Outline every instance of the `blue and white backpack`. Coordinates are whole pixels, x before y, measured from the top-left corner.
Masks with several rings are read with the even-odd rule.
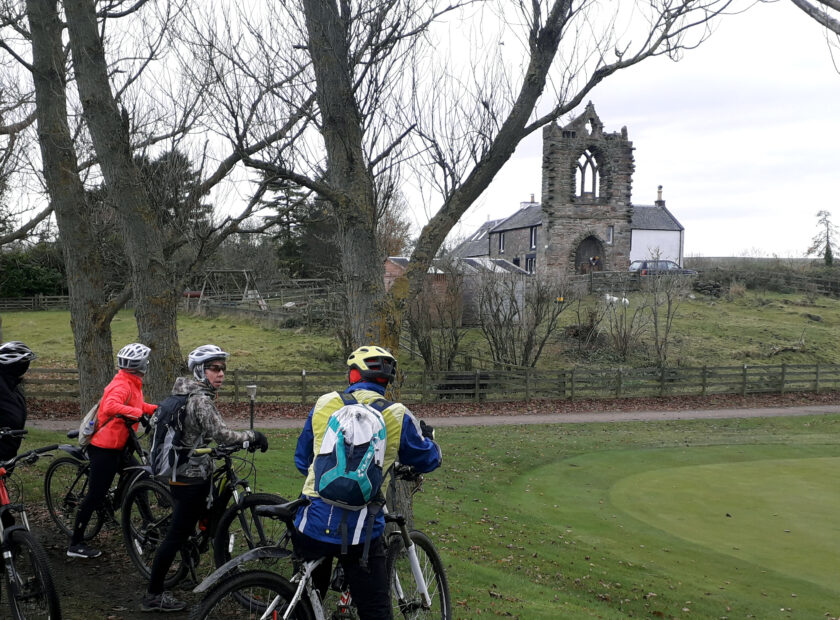
[[[345,404],[330,416],[327,428],[314,460],[315,490],[325,502],[350,510],[360,511],[379,496],[384,474],[383,469],[387,437],[385,423],[381,412],[373,406],[358,402],[351,394],[339,394]]]

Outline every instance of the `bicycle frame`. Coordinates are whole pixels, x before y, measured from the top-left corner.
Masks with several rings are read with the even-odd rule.
[[[253,549],[229,561],[205,578],[193,591],[197,593],[206,592],[242,564],[256,560],[275,560],[293,557],[293,552],[278,546]],[[296,591],[283,617],[287,619],[304,595],[306,595],[316,613],[316,618],[325,617],[321,597],[311,581],[311,573],[325,558],[318,558],[300,564],[290,582],[298,584]],[[421,569],[414,544],[410,537],[405,518],[400,515],[387,515],[387,508],[383,507],[386,513],[385,517],[387,522],[395,523],[399,529],[399,534],[407,551],[413,576],[426,608],[430,608],[432,604],[427,585]],[[309,501],[304,498],[286,504],[258,509],[259,513],[284,520],[289,528],[294,528],[293,519],[298,507],[305,504]],[[276,598],[269,606],[262,618],[268,618],[279,602]],[[404,598],[404,593],[397,577],[394,584],[399,598]],[[349,593],[343,592],[341,605],[351,605]]]

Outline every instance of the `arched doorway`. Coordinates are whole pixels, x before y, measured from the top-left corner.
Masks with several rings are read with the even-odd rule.
[[[576,273],[581,274],[589,273],[592,271],[599,271],[603,269],[604,260],[603,245],[595,236],[589,236],[581,241],[575,252],[574,264]]]

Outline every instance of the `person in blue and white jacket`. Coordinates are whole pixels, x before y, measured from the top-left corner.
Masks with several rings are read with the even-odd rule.
[[[382,537],[385,528],[384,513],[380,511],[375,515],[371,531],[367,526],[368,507],[359,511],[347,510],[328,503],[321,499],[315,489],[314,458],[325,434],[330,416],[345,404],[338,392],[330,392],[320,397],[309,414],[297,443],[294,466],[307,477],[301,494],[312,502],[298,510],[293,539],[296,554],[306,560],[324,556],[337,557],[344,570],[349,588],[361,620],[391,618],[391,604]],[[432,427],[417,420],[406,406],[384,399],[385,390],[396,376],[397,361],[386,349],[376,346],[364,346],[355,350],[347,359],[349,387],[344,391],[361,403],[370,404],[382,413],[387,435],[383,471],[388,471],[395,461],[413,468],[421,473],[433,471],[441,465],[441,450],[434,441]],[[316,584],[323,595],[329,582],[332,562],[322,562],[313,576]],[[361,562],[367,531],[371,532],[366,566]],[[348,536],[346,554],[342,554],[342,521],[346,524]]]

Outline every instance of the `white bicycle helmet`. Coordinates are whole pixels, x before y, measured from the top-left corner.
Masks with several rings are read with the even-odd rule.
[[[21,362],[29,362],[37,359],[36,354],[27,346],[23,342],[17,341],[10,341],[0,345],[0,364],[9,365]]]
[[[207,363],[214,360],[224,360],[228,358],[229,354],[216,345],[211,344],[207,344],[198,347],[189,353],[188,358],[188,367],[192,372],[196,380],[201,381],[205,380],[204,368]]]
[[[117,362],[118,368],[143,374],[147,371],[149,363],[150,348],[140,343],[132,343],[123,347],[117,354]]]

